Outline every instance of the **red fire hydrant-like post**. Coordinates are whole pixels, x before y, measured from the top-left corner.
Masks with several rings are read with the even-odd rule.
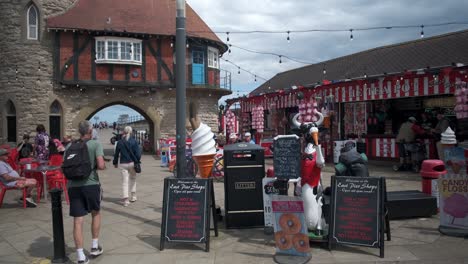
[[[439,195],[437,180],[440,176],[447,174],[447,173],[443,160],[438,160],[433,159],[429,160],[424,160],[421,166],[420,174],[422,178],[422,192],[437,198],[437,206],[439,207]]]

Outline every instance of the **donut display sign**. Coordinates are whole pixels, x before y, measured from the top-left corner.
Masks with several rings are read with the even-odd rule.
[[[307,228],[305,222],[303,203],[302,199],[298,197],[294,197],[279,195],[272,195],[272,200],[271,205],[273,214],[275,219],[274,224],[274,235],[277,254],[297,256],[309,257],[310,253],[309,240],[307,232]]]

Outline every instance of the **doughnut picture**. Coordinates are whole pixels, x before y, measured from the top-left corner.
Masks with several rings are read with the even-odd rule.
[[[283,231],[279,231],[274,234],[276,245],[280,250],[287,250],[291,248],[293,244],[292,245],[292,240],[290,235],[287,234]]]
[[[301,231],[301,223],[299,219],[296,215],[288,213],[286,213],[282,215],[281,216],[279,220],[279,224],[283,231],[287,234],[295,234]]]
[[[309,239],[307,235],[300,233],[293,235],[292,241],[293,245],[297,252],[306,253],[309,251]]]

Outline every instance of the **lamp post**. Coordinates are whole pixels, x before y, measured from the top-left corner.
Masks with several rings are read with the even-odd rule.
[[[176,145],[176,163],[177,177],[183,177],[186,171],[185,146],[186,148],[186,132],[185,128],[186,118],[186,70],[185,66],[186,48],[186,28],[185,30],[186,16],[185,11],[186,5],[185,0],[176,0]]]

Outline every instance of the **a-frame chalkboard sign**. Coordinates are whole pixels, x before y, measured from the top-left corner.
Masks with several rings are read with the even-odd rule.
[[[277,179],[287,180],[292,179],[296,179],[301,177],[301,145],[300,138],[296,135],[281,135],[274,138],[273,147],[274,154],[273,159],[274,172]]]
[[[215,236],[218,236],[214,191],[212,179],[188,178],[181,178],[169,177],[164,179],[164,187],[163,206],[161,230],[160,249],[162,252],[166,242],[177,243],[205,243],[205,251],[209,252],[210,230],[210,209],[211,207],[214,221]]]
[[[390,240],[390,230],[388,216],[385,211],[386,193],[385,178],[379,177],[333,176],[331,185],[332,187],[331,209],[330,213],[328,242],[330,251],[333,244],[344,244],[360,246],[374,247],[380,249],[380,257],[384,258],[384,233],[387,232],[387,239]]]

